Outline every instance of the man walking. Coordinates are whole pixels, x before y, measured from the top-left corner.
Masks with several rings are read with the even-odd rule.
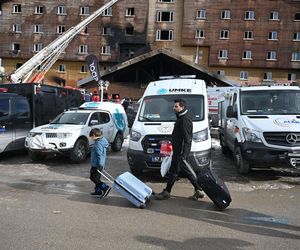
[[[170,192],[176,180],[178,174],[180,170],[184,172],[191,183],[194,187],[195,191],[193,196],[189,197],[190,199],[197,200],[204,197],[204,194],[199,185],[195,176],[186,165],[183,161],[188,159],[191,148],[193,132],[193,126],[192,119],[186,108],[186,103],[183,99],[179,99],[174,101],[173,109],[177,117],[172,134],[172,138],[173,154],[172,159],[171,166],[169,170],[169,176],[166,188],[162,192],[155,195],[155,199],[159,200],[163,200],[171,198]]]

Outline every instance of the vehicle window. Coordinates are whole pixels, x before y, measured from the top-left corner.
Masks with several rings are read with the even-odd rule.
[[[59,115],[50,123],[53,124],[67,124],[82,125],[86,124],[87,121],[90,114],[91,113],[80,113],[75,112],[70,113],[66,112]]]
[[[100,112],[101,122],[103,124],[108,123],[110,120],[109,114],[105,112]]]
[[[92,114],[90,118],[89,125],[90,126],[92,126],[101,124],[99,114],[99,112],[96,112]]]
[[[17,98],[16,100],[15,98],[15,114],[17,118],[28,118],[30,114],[30,110],[29,105],[26,99],[21,98]]]
[[[294,90],[270,90],[266,91],[242,91],[241,102],[242,106],[241,112],[244,114],[268,115],[272,115],[276,114],[278,115],[285,114],[296,115],[300,113],[300,91]]]
[[[8,116],[9,114],[9,99],[7,98],[2,98],[4,99],[0,99],[0,117]]]
[[[187,104],[187,108],[192,116],[192,121],[200,121],[204,119],[204,96],[200,95],[184,95],[186,96],[178,95],[161,95],[159,96],[150,96],[145,98],[142,104],[140,112],[138,117],[140,121],[158,121],[160,122],[165,121],[169,121],[171,122],[176,121],[176,116],[173,110],[174,100],[181,98],[185,100]]]

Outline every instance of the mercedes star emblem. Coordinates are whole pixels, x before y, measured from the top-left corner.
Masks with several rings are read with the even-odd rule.
[[[293,144],[297,142],[297,135],[293,133],[289,133],[288,135],[287,133],[286,140],[288,143]]]

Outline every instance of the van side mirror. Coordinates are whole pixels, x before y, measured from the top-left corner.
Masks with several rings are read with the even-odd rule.
[[[226,116],[229,118],[237,118],[237,111],[236,113],[233,109],[233,106],[229,105],[231,106],[228,106],[226,112]]]

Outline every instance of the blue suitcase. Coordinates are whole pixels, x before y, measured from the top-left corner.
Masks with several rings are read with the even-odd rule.
[[[152,189],[149,187],[144,183],[129,172],[126,172],[120,175],[115,179],[104,170],[100,171],[102,172],[99,171],[103,177],[105,177],[111,184],[112,182],[112,189],[131,202],[131,203],[140,208],[145,208],[148,201],[150,201],[150,198],[152,194]]]

